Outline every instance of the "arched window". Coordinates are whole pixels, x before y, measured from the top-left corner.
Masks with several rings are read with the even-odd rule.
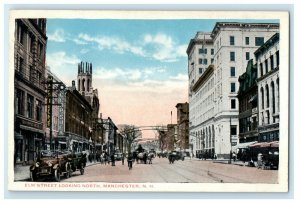
[[[78,79],[78,91],[80,91],[80,79]]]
[[[261,108],[264,109],[264,90],[262,86],[260,91],[261,93]]]
[[[275,113],[275,88],[273,80],[271,83],[271,87],[272,101],[272,113]]]
[[[90,79],[88,79],[87,82],[87,90],[89,93],[90,87]]]
[[[265,86],[266,92],[266,108],[270,107],[269,106],[269,89],[268,85]]]
[[[277,91],[277,108],[279,113],[280,111],[280,104],[279,106],[280,102],[280,98],[279,100],[280,96],[279,98],[280,93],[279,89],[280,91],[279,84],[279,79],[278,77],[276,81]]]
[[[85,79],[82,79],[82,91],[85,91]]]

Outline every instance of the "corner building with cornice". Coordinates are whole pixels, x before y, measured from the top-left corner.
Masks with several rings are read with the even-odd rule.
[[[278,31],[279,33],[279,24],[273,23],[246,23],[224,22],[217,22],[211,33],[211,38],[213,42],[214,56],[209,66],[209,63],[205,71],[196,81],[192,82],[193,77],[189,77],[190,121],[190,141],[193,152],[200,157],[212,158],[216,156],[219,158],[229,158],[232,147],[238,144],[239,124],[238,118],[239,110],[237,95],[239,87],[238,79],[245,71],[249,60],[254,57],[254,52]],[[189,69],[193,61],[190,57],[190,51],[194,45],[191,40],[187,52],[189,56]]]

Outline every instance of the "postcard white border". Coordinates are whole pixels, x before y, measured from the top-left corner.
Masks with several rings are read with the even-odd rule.
[[[8,94],[10,101],[14,100],[14,27],[16,18],[59,18],[70,19],[74,18],[91,19],[221,19],[236,19],[278,19],[280,23],[280,110],[280,164],[278,174],[278,184],[255,184],[233,183],[116,183],[115,187],[92,187],[87,188],[83,187],[71,187],[60,187],[63,183],[56,183],[57,187],[29,187],[25,184],[35,184],[32,182],[14,182],[14,178],[13,153],[8,153],[8,189],[11,191],[109,191],[142,192],[142,191],[155,192],[288,192],[288,140],[289,132],[288,128],[289,124],[289,54],[289,12],[257,11],[141,11],[99,10],[95,11],[81,10],[11,10],[9,20],[9,75]],[[14,152],[14,107],[11,101],[8,105],[8,122],[8,152]],[[137,187],[121,187],[125,184],[141,185]],[[79,184],[97,184],[102,185],[106,183],[97,183],[91,182]]]

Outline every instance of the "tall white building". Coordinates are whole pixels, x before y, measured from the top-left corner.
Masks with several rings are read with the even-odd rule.
[[[199,149],[199,137],[195,130],[195,124],[199,122],[200,112],[200,106],[201,102],[199,99],[199,94],[194,90],[195,84],[199,79],[204,72],[205,72],[209,65],[213,63],[214,53],[213,41],[211,37],[211,33],[203,32],[198,32],[195,37],[196,38],[191,39],[189,45],[187,49],[188,61],[189,87],[189,101],[190,103],[189,110],[192,114],[189,115],[189,131],[190,129],[189,138],[190,148],[193,153],[196,154],[196,149]]]
[[[195,59],[191,55],[193,48],[196,44],[191,41],[187,51],[189,58],[189,80],[190,102],[190,141],[194,139],[193,152],[211,157],[216,153],[218,157],[229,157],[231,147],[237,144],[238,126],[238,102],[237,98],[238,84],[238,78],[246,69],[248,60],[254,57],[254,52],[279,30],[279,24],[261,23],[239,23],[217,22],[211,33],[211,38],[213,42],[214,57],[211,61],[214,63],[198,78],[190,76],[192,65]]]
[[[276,33],[262,46],[255,52],[256,59],[258,70],[258,77],[257,81],[258,89],[258,103],[259,115],[258,113],[259,120],[258,131],[259,129],[258,141],[262,142],[277,141],[279,140],[279,115],[280,111],[279,98],[279,57],[279,33]]]

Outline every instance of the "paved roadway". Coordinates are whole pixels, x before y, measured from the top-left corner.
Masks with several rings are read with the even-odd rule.
[[[228,183],[277,183],[278,175],[278,170],[263,170],[250,167],[218,163],[214,163],[209,160],[204,161],[193,159],[187,159],[184,161],[177,161],[173,164],[170,164],[166,158],[160,158],[156,157],[153,161],[153,164],[139,164],[133,163],[133,170],[128,170],[127,161],[123,166],[120,161],[116,162],[116,166],[98,164],[87,167],[83,176],[78,171],[72,174],[72,177],[67,179],[61,179],[61,182],[107,182],[146,183],[148,182],[153,183],[221,183],[219,182]]]

